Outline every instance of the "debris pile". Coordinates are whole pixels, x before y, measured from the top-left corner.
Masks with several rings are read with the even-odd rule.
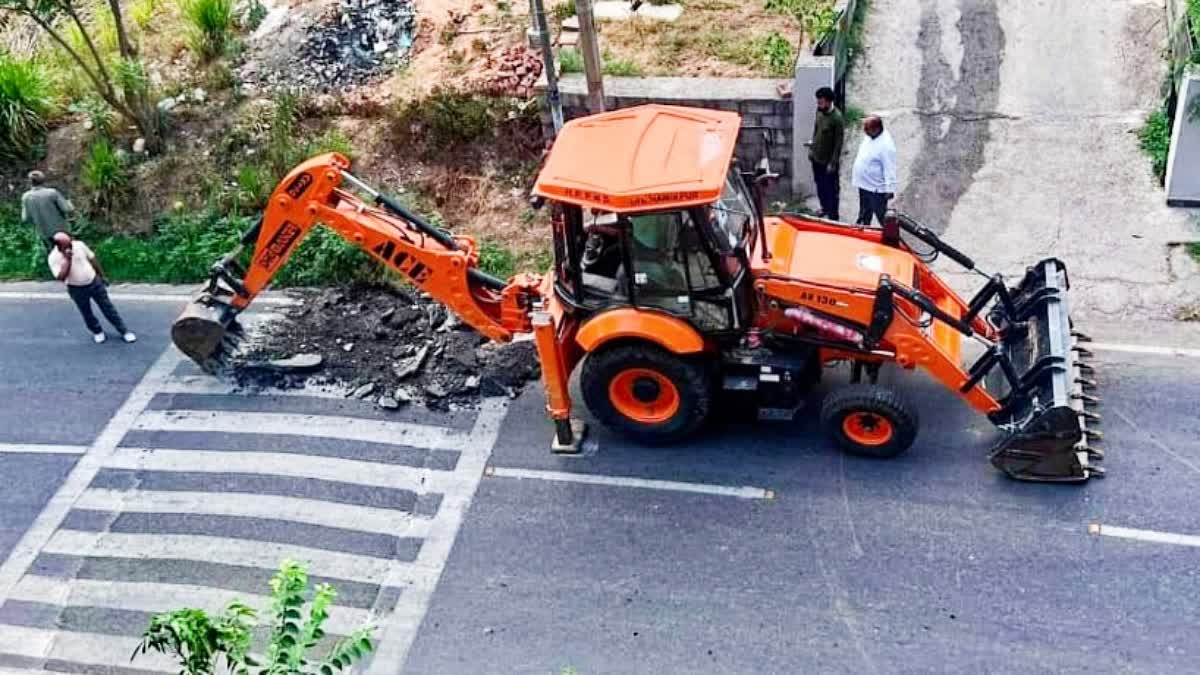
[[[542,72],[543,62],[539,55],[522,45],[517,45],[504,50],[499,54],[488,53],[484,79],[479,89],[492,96],[514,96],[527,99],[534,94],[534,88]]]
[[[420,292],[388,286],[366,284],[309,293],[303,302],[285,312],[283,320],[264,325],[254,343],[234,367],[234,376],[242,387],[299,387],[306,383],[343,385],[349,396],[374,401],[382,408],[393,409],[410,404],[422,404],[435,409],[473,406],[483,397],[516,396],[526,383],[540,375],[533,342],[491,343],[456,318],[445,307]],[[267,372],[250,366],[253,362],[287,357],[300,353],[320,353],[325,364],[316,378]]]
[[[272,34],[263,35],[261,39],[268,54],[247,62],[239,71],[239,78],[250,88],[283,88],[320,93],[334,91],[340,92],[354,86],[370,83],[403,63],[412,45],[415,32],[415,11],[411,0],[341,0],[314,20],[294,17]],[[302,36],[290,37],[298,30],[303,31]],[[257,30],[254,39],[260,41]]]

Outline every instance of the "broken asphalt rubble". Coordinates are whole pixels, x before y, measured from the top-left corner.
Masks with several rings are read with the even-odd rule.
[[[342,385],[351,397],[375,401],[380,408],[395,409],[414,402],[435,409],[475,406],[483,397],[516,396],[524,384],[540,375],[533,342],[493,343],[464,324],[440,304],[420,292],[391,286],[361,284],[343,288],[304,292],[301,303],[285,312],[282,319],[261,326],[248,349],[233,364],[233,376],[240,386],[289,388],[326,384]],[[321,354],[324,365],[316,376],[281,373],[255,365],[266,360],[285,358],[304,353]]]

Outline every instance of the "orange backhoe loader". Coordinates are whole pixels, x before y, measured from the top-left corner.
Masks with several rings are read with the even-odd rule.
[[[173,341],[186,355],[213,371],[241,336],[236,316],[250,305],[313,227],[323,224],[456,312],[463,321],[494,341],[532,332],[542,368],[548,411],[556,424],[555,447],[562,452],[577,447],[582,428],[573,422],[568,381],[580,363],[579,385],[592,417],[645,444],[677,441],[700,429],[721,396],[754,401],[761,417],[791,418],[828,364],[849,362],[852,382],[828,393],[819,412],[825,429],[846,452],[875,457],[893,457],[911,446],[919,430],[916,410],[899,390],[877,383],[881,367],[920,368],[985,415],[1004,433],[990,460],[1009,476],[1022,480],[1076,482],[1102,474],[1088,421],[1095,419],[1084,337],[1071,329],[1065,264],[1053,258],[1038,262],[1013,286],[1000,276],[980,273],[985,285],[970,301],[960,298],[927,264],[940,254],[973,271],[974,262],[917,223],[894,213],[882,228],[859,227],[796,215],[763,216],[761,187],[772,177],[761,169],[743,173],[732,159],[741,119],[729,112],[649,105],[578,119],[565,125],[544,162],[533,191],[534,206],[551,208],[555,262],[551,272],[498,279],[479,270],[476,242],[437,228],[349,173],[350,161],[336,153],[315,157],[296,167],[274,190],[261,222],[243,236],[243,245],[213,266],[210,280],[173,325]],[[961,363],[964,337],[979,344],[982,355],[967,367]],[[239,264],[241,248],[254,245],[247,270]]]

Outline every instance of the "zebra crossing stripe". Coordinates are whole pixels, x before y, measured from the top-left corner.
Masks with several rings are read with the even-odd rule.
[[[114,512],[181,513],[279,519],[330,527],[347,527],[349,523],[357,531],[409,537],[425,537],[428,531],[429,520],[405,511],[272,495],[227,493],[228,499],[220,499],[212,492],[180,491],[125,490],[89,487],[75,504],[75,508]]]
[[[448,486],[461,482],[464,478],[449,472],[391,464],[309,455],[279,453],[209,450],[188,450],[149,448],[118,448],[105,463],[105,467],[134,470],[209,473],[243,473],[331,480],[362,485],[425,492],[443,492]]]
[[[183,357],[172,348],[168,348],[149,369],[108,423],[86,453],[80,457],[74,468],[0,566],[0,606],[6,601],[13,586],[30,566],[43,546],[51,537],[78,498],[95,477],[103,460],[119,443],[156,392],[161,382],[168,378]]]
[[[335,438],[368,442],[385,442],[437,450],[458,450],[470,442],[469,434],[456,430],[404,422],[382,421],[351,417],[281,413],[199,410],[147,410],[138,417],[132,428],[138,430],[228,432],[241,432]]]
[[[54,659],[95,666],[128,665],[133,651],[139,642],[137,637],[108,635],[6,625],[0,632],[0,653],[42,659]],[[151,652],[138,658],[133,665],[141,669],[168,672],[178,672],[178,667],[170,658]]]
[[[249,393],[246,387],[205,375],[177,375],[164,383],[158,392],[168,394],[245,395]],[[288,396],[325,399],[345,400],[347,392],[334,389],[322,389],[306,387],[299,389],[266,389],[258,393],[265,393],[275,396]]]
[[[403,602],[397,604],[393,612],[379,621],[378,648],[367,667],[366,675],[381,675],[402,670],[431,602],[432,597],[468,508],[475,494],[499,432],[507,407],[503,400],[487,398],[482,405],[471,435],[473,443],[464,449],[455,473],[471,478],[469,482],[463,482],[446,491],[419,553],[416,567],[431,572],[424,576],[414,575],[407,585],[403,582],[408,569],[398,564],[392,567],[383,585],[390,586],[405,586]]]
[[[219,611],[235,599],[259,610],[264,615],[271,605],[271,597],[197,585],[102,581],[83,579],[63,579],[26,574],[16,585],[10,599],[64,606],[94,607],[159,613],[176,609],[183,598],[189,607],[200,608],[210,612]],[[330,634],[347,635],[368,622],[370,615],[367,610],[340,606],[335,604],[323,629]]]
[[[387,576],[392,560],[371,556],[350,554],[296,545],[203,535],[108,533],[69,530],[58,530],[44,546],[45,552],[81,556],[120,556],[135,552],[140,557],[181,559],[250,566],[266,569],[277,568],[281,560],[290,559],[308,563],[311,570],[328,573],[350,580],[378,584]]]

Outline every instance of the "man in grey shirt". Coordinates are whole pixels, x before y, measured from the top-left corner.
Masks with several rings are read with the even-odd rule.
[[[75,210],[72,203],[56,189],[44,185],[45,177],[43,173],[35,170],[27,174],[32,187],[23,194],[21,199],[22,211],[22,222],[33,223],[48,250],[54,247],[53,238],[56,233],[69,231],[66,225],[66,217]]]

